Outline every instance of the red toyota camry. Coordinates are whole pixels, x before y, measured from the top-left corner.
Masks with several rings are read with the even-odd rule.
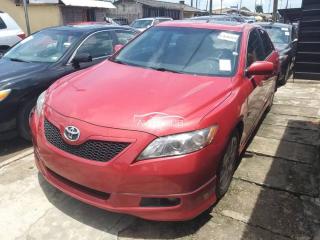
[[[238,157],[265,111],[272,104],[278,72],[278,55],[265,31],[258,26],[250,25],[229,25],[195,22],[172,21],[160,24],[140,35],[108,60],[92,68],[77,72],[60,79],[39,97],[35,110],[30,120],[35,151],[36,165],[46,180],[65,193],[87,203],[107,210],[135,215],[147,219],[173,221],[192,219],[210,207],[215,201],[226,193],[232,179]]]

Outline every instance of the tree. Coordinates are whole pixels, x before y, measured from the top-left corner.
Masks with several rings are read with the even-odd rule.
[[[263,6],[261,5],[256,5],[256,9],[255,9],[257,13],[263,13]]]

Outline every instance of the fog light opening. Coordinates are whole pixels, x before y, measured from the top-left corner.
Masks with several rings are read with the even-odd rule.
[[[179,205],[181,201],[179,198],[142,198],[140,204],[141,207],[171,207]]]

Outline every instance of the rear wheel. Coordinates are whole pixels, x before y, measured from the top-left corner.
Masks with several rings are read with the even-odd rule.
[[[31,134],[29,124],[29,117],[33,107],[35,106],[36,102],[36,100],[31,100],[23,105],[20,109],[18,115],[18,128],[20,136],[24,139],[28,141],[31,141]]]
[[[229,187],[234,173],[239,154],[239,146],[240,138],[239,133],[238,131],[234,131],[230,139],[229,140],[225,153],[222,160],[221,160],[218,173],[218,181],[217,185],[216,194],[219,199],[223,197],[228,190]]]
[[[0,57],[1,59],[3,55],[7,52],[8,48],[9,47],[6,47],[0,46]]]

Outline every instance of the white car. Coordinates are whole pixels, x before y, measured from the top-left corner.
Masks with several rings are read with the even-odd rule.
[[[165,21],[170,21],[174,20],[172,18],[162,17],[157,17],[153,18],[143,18],[135,20],[130,26],[134,28],[140,32],[142,32],[149,28],[158,24]]]
[[[13,18],[12,18],[6,13],[4,13],[0,11],[0,57],[10,48],[18,42],[25,38],[25,34],[18,25]]]

